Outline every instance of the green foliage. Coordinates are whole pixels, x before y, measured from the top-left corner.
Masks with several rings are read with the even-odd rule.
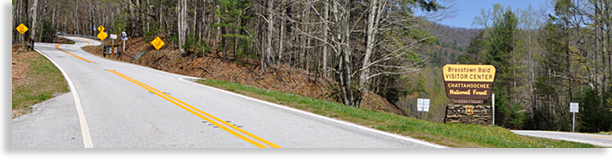
[[[476,36],[472,38],[467,48],[466,53],[464,56],[459,58],[459,62],[463,64],[475,64],[479,62],[481,63],[485,62],[481,60],[481,53],[485,53],[486,51],[484,37],[484,32],[486,31],[482,30],[484,31],[479,32]]]
[[[53,97],[53,93],[63,93],[68,92],[68,85],[61,72],[56,66],[43,56],[42,56],[37,53],[26,53],[29,54],[35,54],[34,58],[26,59],[18,59],[18,61],[29,64],[29,66],[25,72],[26,76],[30,77],[28,83],[15,87],[14,93],[12,95],[12,109],[29,109],[29,106],[42,102]]]
[[[303,110],[307,110],[313,113],[343,120],[362,125],[372,126],[379,130],[409,136],[420,139],[451,147],[462,147],[473,148],[480,147],[503,148],[590,148],[594,145],[571,142],[524,136],[517,135],[506,129],[494,126],[467,125],[454,123],[448,124],[425,121],[417,119],[369,109],[350,107],[341,104],[299,95],[268,90],[225,81],[212,80],[208,79],[197,81],[200,83],[223,89],[271,102],[280,104]]]
[[[513,74],[516,69],[515,66],[521,64],[512,61],[512,57],[517,55],[514,51],[515,43],[514,35],[517,28],[518,21],[515,15],[511,10],[507,10],[500,18],[495,20],[488,36],[484,38],[484,45],[487,51],[480,58],[484,64],[490,64],[496,67],[496,77],[493,91],[496,95],[496,108],[500,108],[496,112],[496,121],[498,125],[518,129],[521,127],[523,120],[523,115],[518,111],[522,108],[516,102],[512,102],[512,99],[515,94],[511,89],[516,81]],[[474,45],[478,45],[482,42],[475,42]],[[478,46],[472,46],[479,50]],[[473,51],[475,50],[468,50],[468,52]]]
[[[508,66],[510,65],[508,60],[510,56],[509,55],[514,49],[514,33],[517,27],[518,21],[513,12],[509,10],[503,15],[503,19],[499,19],[495,21],[489,37],[487,37],[485,42],[488,53],[483,58],[485,63],[494,65],[498,69],[499,73],[507,73],[508,69],[503,66]]]
[[[37,27],[42,27],[42,32],[38,34],[42,34],[42,36],[40,40],[42,42],[52,42],[56,35],[56,32],[52,25],[51,21],[47,20],[43,20],[42,25]]]
[[[149,31],[147,31],[144,35],[145,42],[150,42],[156,38],[158,35],[159,37],[160,29],[158,29],[157,25],[151,25],[149,29]]]
[[[580,98],[579,111],[580,114],[576,115],[580,118],[580,122],[577,129],[581,132],[588,132],[592,133],[604,131],[608,131],[612,130],[612,111],[606,108],[610,107],[607,102],[603,107],[600,102],[608,97],[603,97],[597,93],[597,89],[585,88],[583,94]],[[608,92],[612,93],[610,90]],[[605,105],[608,105],[607,107]]]
[[[235,58],[240,58],[249,57],[248,54],[254,52],[252,48],[253,43],[252,39],[253,39],[252,35],[254,35],[253,31],[245,25],[253,17],[244,13],[244,10],[251,6],[250,0],[220,0],[220,8],[215,9],[215,14],[220,17],[221,21],[212,25],[212,27],[221,27],[223,32],[222,33],[223,40],[221,44],[224,47],[220,47],[225,49],[226,46],[233,46]],[[230,41],[229,38],[237,39],[237,41]]]
[[[608,98],[605,99],[606,104],[607,108],[610,108],[610,110],[608,111],[612,112],[612,89],[609,90],[610,93],[607,94]]]
[[[186,36],[185,43],[182,47],[184,49],[189,53],[192,54],[192,53],[198,55],[198,56],[202,56],[203,54],[203,52],[201,48],[203,47],[203,43],[198,39],[196,37],[195,39],[193,34],[190,34]]]

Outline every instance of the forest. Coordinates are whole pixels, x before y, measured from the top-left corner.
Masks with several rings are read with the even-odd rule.
[[[484,28],[478,35],[472,38],[465,54],[457,59],[462,63],[480,63],[494,65],[497,69],[493,91],[496,95],[496,119],[497,125],[515,129],[526,129],[572,131],[572,114],[569,109],[570,103],[574,102],[579,103],[580,110],[576,115],[576,130],[582,132],[595,132],[608,131],[612,129],[612,55],[611,51],[612,0],[602,0],[578,1],[572,0],[558,0],[537,9],[530,7],[524,9],[507,7],[498,4],[487,10],[481,9],[481,15],[475,17],[472,25]],[[549,9],[553,13],[546,13]]]
[[[12,23],[14,27],[22,23],[31,29],[22,36],[17,30],[12,30],[12,44],[19,44],[32,40],[38,42],[52,42],[58,32],[94,36],[100,32],[94,27],[104,25],[108,34],[119,34],[124,31],[131,37],[144,37],[145,41],[150,41],[159,36],[168,45],[177,45],[181,56],[203,56],[214,51],[221,53],[224,62],[254,62],[259,73],[277,73],[283,68],[303,70],[316,78],[329,79],[322,87],[329,87],[329,97],[349,107],[359,107],[365,93],[372,92],[378,94],[403,110],[409,116],[420,116],[416,111],[416,98],[432,98],[432,109],[423,119],[440,122],[443,117],[445,105],[452,102],[446,97],[440,68],[447,63],[476,64],[493,64],[497,69],[493,91],[496,95],[496,125],[508,128],[571,131],[570,101],[580,103],[576,130],[584,132],[612,131],[612,60],[610,30],[612,9],[610,0],[592,0],[588,1],[556,0],[545,6],[513,9],[509,6],[497,5],[482,9],[481,15],[474,18],[473,29],[446,27],[435,22],[452,17],[457,11],[453,0],[377,0],[355,1],[315,0],[74,0],[12,0]]]

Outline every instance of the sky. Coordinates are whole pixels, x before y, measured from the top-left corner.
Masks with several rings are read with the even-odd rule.
[[[471,26],[471,22],[472,23],[475,16],[480,14],[482,8],[485,8],[486,12],[490,7],[492,10],[494,4],[498,3],[503,5],[505,9],[510,5],[513,10],[517,8],[523,9],[527,8],[529,4],[535,9],[539,9],[539,6],[543,5],[548,1],[549,4],[551,0],[454,0],[455,6],[458,10],[456,16],[452,18],[448,18],[439,22],[439,23],[450,26],[466,28],[476,28]]]

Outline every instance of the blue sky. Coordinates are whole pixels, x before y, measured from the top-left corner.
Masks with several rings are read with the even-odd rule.
[[[503,7],[511,6],[513,10],[517,8],[523,9],[527,8],[530,3],[534,9],[538,9],[540,5],[544,5],[548,1],[550,4],[550,0],[454,0],[455,4],[455,8],[457,8],[458,12],[454,18],[449,18],[444,20],[438,23],[450,26],[468,28],[475,28],[471,27],[471,23],[476,15],[480,15],[481,8],[485,8],[485,12],[489,8],[493,9],[493,4],[499,3],[505,6]]]

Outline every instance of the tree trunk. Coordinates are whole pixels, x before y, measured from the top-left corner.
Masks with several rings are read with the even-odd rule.
[[[30,27],[30,30],[33,32],[30,34],[32,41],[37,41],[35,40],[36,38],[36,23],[37,19],[36,15],[38,10],[38,0],[34,0],[33,4],[32,5],[32,27]]]
[[[327,59],[328,55],[327,50],[328,45],[326,44],[328,40],[328,31],[329,7],[329,0],[326,0],[326,2],[324,8],[324,15],[323,32],[323,39],[324,43],[323,50],[323,60],[322,64],[323,70],[323,76],[326,77],[327,77]]]
[[[359,86],[363,92],[367,91],[367,86],[366,88],[365,84],[370,73],[369,74],[370,68],[370,58],[372,54],[375,42],[375,37],[377,33],[379,14],[378,9],[379,5],[377,0],[371,0],[370,3],[371,8],[369,9],[368,24],[366,34],[366,49],[365,54],[362,65]]]
[[[32,20],[32,24],[30,28],[31,33],[30,35],[32,40],[35,41],[35,33],[37,22],[37,10],[38,0],[34,0],[33,3],[31,10],[32,10],[31,14]]]
[[[279,41],[279,49],[277,65],[277,70],[280,69],[282,58],[283,50],[284,34],[285,20],[283,20],[283,19],[285,15],[286,10],[282,9],[282,5],[283,7],[285,4],[285,0],[282,0],[281,3],[281,8],[280,29],[279,34],[280,32]]]
[[[179,3],[178,8],[180,13],[179,14],[178,27],[179,33],[179,44],[178,42],[179,48],[179,52],[182,54],[186,53],[185,52],[182,46],[185,44],[186,25],[186,18],[187,20],[186,13],[187,8],[186,5],[187,4],[186,0],[180,0]]]
[[[267,61],[268,60],[269,60],[269,56],[273,55],[272,46],[272,42],[274,26],[274,12],[273,8],[274,0],[269,0],[268,3],[268,31],[266,49],[266,56],[262,55],[261,63],[261,72],[264,73],[265,73],[265,69]],[[264,59],[264,57],[267,58],[267,59]]]

